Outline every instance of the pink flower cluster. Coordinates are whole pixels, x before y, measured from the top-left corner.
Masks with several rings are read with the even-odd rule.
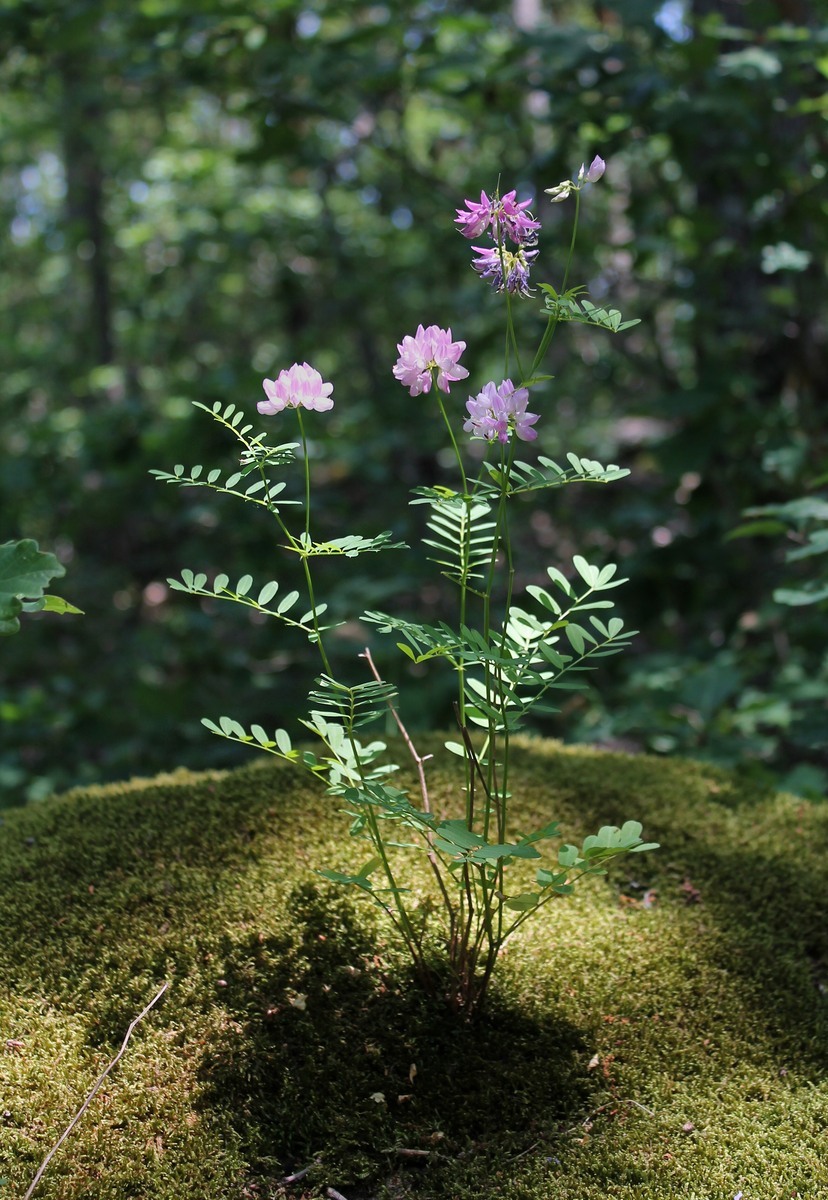
[[[399,357],[393,368],[394,377],[415,396],[428,392],[435,381],[438,389],[449,393],[451,383],[468,377],[468,371],[458,363],[466,342],[453,340],[450,329],[444,330],[435,325],[425,328],[419,324],[416,335],[406,335],[398,346]],[[516,388],[509,378],[498,386],[490,381],[476,397],[469,397],[466,406],[469,415],[463,429],[475,437],[507,443],[513,432],[520,440],[531,441],[538,436],[532,427],[539,419],[538,415],[526,411],[530,392],[525,388]]]
[[[457,208],[456,223],[464,236],[472,239],[488,232],[495,245],[484,247],[475,244],[472,248],[476,256],[471,265],[483,278],[490,281],[495,291],[530,296],[529,281],[530,266],[538,252],[533,249],[541,225],[528,210],[529,200],[516,202],[516,191],[512,190],[501,197],[496,195],[490,199],[485,192],[481,192],[480,202],[465,200],[466,211]],[[507,248],[507,240],[514,244],[515,249]]]
[[[511,380],[506,378],[497,388],[493,381],[488,383],[475,398],[470,397],[466,406],[469,416],[463,429],[475,437],[507,443],[512,430],[520,440],[533,441],[538,434],[532,427],[538,420],[540,416],[526,411],[530,392],[525,388],[515,388]]]
[[[259,413],[265,415],[274,415],[288,408],[305,408],[309,410],[326,411],[332,409],[334,401],[330,398],[333,388],[333,384],[324,382],[319,372],[306,362],[300,365],[295,363],[287,370],[282,370],[276,380],[264,379],[263,384],[267,399],[258,403],[257,408]]]
[[[435,325],[425,328],[420,324],[414,336],[406,335],[398,346],[399,358],[393,369],[394,377],[407,388],[412,397],[429,392],[436,376],[436,387],[446,393],[450,393],[450,383],[465,379],[469,372],[459,364],[459,358],[466,346],[464,341],[453,341],[450,327],[446,331]]]

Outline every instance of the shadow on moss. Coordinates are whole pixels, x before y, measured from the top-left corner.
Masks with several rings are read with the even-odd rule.
[[[581,1065],[586,1046],[581,1032],[560,1016],[534,1020],[512,1003],[506,987],[494,987],[487,1010],[473,1026],[452,1014],[442,1000],[427,997],[411,975],[366,931],[363,919],[340,894],[311,884],[293,890],[289,905],[298,937],[290,948],[257,940],[237,947],[227,963],[228,1007],[240,1027],[240,1035],[208,1057],[202,1067],[206,1103],[228,1111],[258,1184],[272,1184],[285,1174],[312,1164],[328,1180],[343,1172],[349,1183],[378,1179],[403,1162],[412,1171],[439,1174],[443,1162],[472,1154],[477,1158],[514,1147],[516,1137],[528,1148],[576,1121],[590,1108],[589,1085]]]

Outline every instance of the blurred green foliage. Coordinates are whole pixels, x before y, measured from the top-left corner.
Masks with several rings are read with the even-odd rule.
[[[541,194],[598,152],[609,162],[606,178],[588,197],[573,277],[587,279],[593,302],[614,301],[643,320],[633,331],[605,341],[570,326],[557,342],[542,403],[541,452],[575,450],[631,467],[636,482],[622,494],[569,490],[531,518],[538,570],[571,557],[571,547],[625,563],[627,621],[643,631],[631,656],[601,672],[601,693],[578,698],[546,732],[798,770],[797,785],[819,792],[826,782],[828,666],[820,603],[792,614],[773,602],[774,587],[792,583],[783,539],[726,539],[747,507],[787,503],[828,470],[821,384],[826,376],[826,145],[828,33],[814,2],[541,4],[445,1],[143,0],[124,6],[110,0],[4,0],[0,9],[0,219],[6,245],[0,263],[0,507],[5,537],[34,537],[72,568],[66,597],[89,614],[83,621],[42,623],[37,638],[5,641],[0,678],[0,788],[7,799],[37,798],[56,786],[186,765],[218,765],[231,751],[198,724],[231,691],[240,721],[289,721],[307,688],[309,665],[254,622],[171,596],[164,581],[180,569],[268,572],[268,529],[192,492],[158,487],[147,470],[173,462],[221,461],[222,447],[190,401],[256,406],[263,376],[306,358],[336,384],[336,409],[313,428],[325,500],[322,523],[334,535],[343,510],[358,514],[368,535],[391,526],[406,541],[417,535],[417,510],[407,508],[407,488],[446,477],[441,430],[390,376],[397,341],[420,322],[451,325],[477,381],[499,370],[498,305],[468,266],[468,244],[452,229],[453,208],[498,180],[536,198],[545,276],[554,278],[569,239],[568,204],[548,206]],[[350,616],[379,602],[433,616],[443,599],[404,555],[380,578],[356,564],[329,580],[336,615]],[[436,679],[414,693],[413,725],[447,724],[452,681]],[[350,659],[368,633],[349,625],[340,650]],[[407,670],[399,661],[382,662],[392,679]]]

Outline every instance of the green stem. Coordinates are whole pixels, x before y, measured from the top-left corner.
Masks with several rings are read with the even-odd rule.
[[[365,806],[367,819],[372,838],[382,863],[383,869],[388,885],[392,892],[394,902],[399,918],[399,927],[416,967],[424,970],[425,962],[420,941],[415,932],[398,890],[393,872],[388,858],[377,815],[371,804]],[[352,730],[348,729],[347,734],[353,757],[359,771],[360,781],[364,789],[367,782],[364,775],[360,758]]]
[[[501,944],[504,944],[521,925],[541,908],[553,900],[563,898],[560,893],[555,892],[550,889],[549,893],[541,898],[537,905],[521,914],[511,925],[502,936]],[[567,882],[574,885],[589,872],[583,871],[578,874],[568,878]]]
[[[296,407],[295,411],[297,416],[303,455],[303,460],[305,491],[305,531],[306,539],[310,544],[310,470],[307,443],[301,407]]]
[[[510,346],[513,354],[519,378],[523,381],[524,377],[518,348],[511,304],[511,296],[506,285],[507,278],[505,258],[505,250],[500,223],[496,220],[495,227],[495,235],[498,247],[501,269],[501,279],[506,303],[507,319],[506,338],[504,354],[504,378],[508,378],[510,374],[509,365],[509,356]]]
[[[530,371],[530,378],[533,378],[547,351],[558,324],[559,320],[557,313],[548,319],[547,327],[543,335]],[[563,279],[560,290],[559,296],[565,293],[577,238],[580,208],[580,192],[575,190],[575,213],[569,249]]]
[[[498,554],[501,544],[504,546],[508,565],[508,574],[504,626],[511,600],[514,571],[511,546],[508,531],[507,507],[509,480],[516,453],[515,439],[513,437],[508,452],[501,445],[500,492],[493,545],[485,591],[483,627],[483,635],[488,642],[491,634],[492,620],[491,612]],[[489,729],[488,778],[488,794],[490,798],[494,787],[494,766],[497,755],[497,733],[490,723]],[[492,676],[491,666],[487,663],[484,676],[488,695],[491,690]],[[491,806],[489,802],[486,811],[484,832],[487,837],[491,816]]]
[[[468,484],[462,457],[459,448],[452,426],[445,408],[444,402],[441,393],[437,391],[438,406],[449,436],[458,466],[462,481],[464,497],[469,494]]]
[[[438,390],[437,394],[438,406],[451,442],[462,481],[463,498],[466,514],[462,549],[460,592],[460,610],[459,617],[461,627],[465,625],[467,620],[468,588],[467,580],[469,567],[471,527],[471,510],[472,500],[462,457],[442,396]],[[457,666],[458,682],[458,718],[461,728],[465,726],[466,701],[465,694],[465,665],[461,659]],[[473,816],[473,795],[471,770],[467,761],[466,766],[466,813],[467,825],[470,830]]]
[[[514,357],[518,376],[521,381],[525,378],[523,372],[517,342],[512,312],[511,297],[507,288],[505,291],[507,315],[507,353],[505,367],[505,379],[510,376],[508,361],[508,344],[510,341]]]
[[[322,634],[319,622],[315,598],[312,574],[307,555],[302,555],[302,562],[311,610],[314,633],[326,676],[332,677],[332,670],[322,638]]]
[[[301,553],[303,568],[312,616],[313,629],[325,672],[328,676],[332,676],[331,666],[324,645],[317,612],[312,574],[308,557],[312,544],[310,532],[310,469],[307,442],[301,408],[297,406],[296,411],[299,427],[302,448],[305,489],[305,534],[303,550]]]
[[[533,361],[530,373],[530,378],[534,378],[537,370],[544,358],[556,329],[559,322],[559,318],[557,313],[548,318],[547,326],[542,337],[538,350]]]
[[[578,228],[580,208],[580,190],[575,190],[575,213],[570,243],[563,280],[560,290],[561,294],[565,293],[576,242]]]

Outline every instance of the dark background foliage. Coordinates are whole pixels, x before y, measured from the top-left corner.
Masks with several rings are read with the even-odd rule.
[[[560,283],[572,206],[548,206],[541,193],[600,152],[610,168],[587,198],[573,278],[643,323],[617,339],[568,327],[555,342],[538,447],[556,457],[571,449],[631,467],[632,479],[608,489],[568,488],[529,518],[524,583],[576,553],[624,563],[623,613],[641,632],[633,651],[602,669],[598,690],[573,698],[545,733],[770,766],[806,791],[825,788],[827,667],[820,606],[792,614],[771,602],[774,585],[789,577],[782,538],[726,539],[747,506],[783,501],[817,488],[828,467],[821,387],[826,376],[826,144],[828,32],[808,0],[587,4],[300,0],[135,0],[67,0],[62,4],[5,0],[0,9],[0,226],[5,244],[0,264],[0,538],[34,537],[68,567],[59,590],[87,616],[29,618],[22,635],[2,641],[0,787],[8,803],[88,780],[234,761],[234,749],[204,731],[199,716],[224,713],[270,726],[296,718],[314,667],[306,648],[228,608],[214,611],[166,589],[180,568],[284,578],[269,526],[207,492],[159,486],[147,471],[181,462],[230,467],[232,449],[192,400],[233,402],[254,412],[263,377],[306,358],[335,383],[336,409],[312,424],[322,530],[417,536],[419,511],[406,505],[409,486],[451,479],[439,424],[390,377],[398,340],[420,322],[452,326],[479,383],[500,369],[501,307],[469,268],[469,246],[452,228],[453,208],[483,189],[518,187],[544,222],[538,277]],[[375,604],[438,614],[443,595],[408,554],[356,560],[329,573],[331,609],[346,620]],[[428,675],[406,696],[412,725],[447,725],[452,681]],[[343,665],[353,658],[367,632],[349,623],[337,646]],[[376,647],[389,677],[405,676],[395,650]],[[540,304],[523,302],[528,338]]]

